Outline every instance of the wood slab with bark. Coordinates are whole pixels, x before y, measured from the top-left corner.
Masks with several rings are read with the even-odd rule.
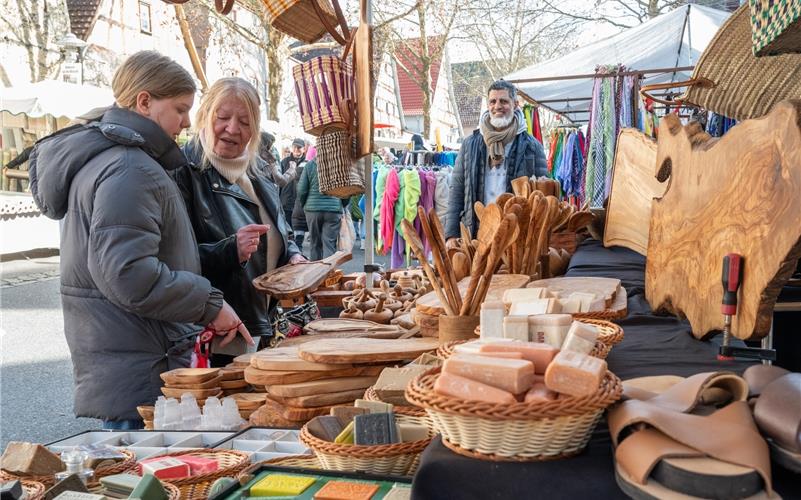
[[[258,277],[253,280],[253,286],[259,291],[279,300],[292,299],[302,296],[316,289],[338,265],[351,259],[352,253],[340,251],[324,259],[316,261],[285,265]]]
[[[665,195],[653,202],[646,268],[646,296],[653,310],[667,310],[687,317],[697,338],[724,327],[720,308],[723,292],[721,283],[722,261],[725,254],[732,252],[742,255],[744,270],[737,312],[733,319],[732,334],[741,339],[764,337],[769,332],[775,303],[781,289],[796,268],[801,252],[801,103],[796,100],[779,103],[765,117],[741,122],[720,139],[715,140],[701,130],[697,123],[683,127],[674,115],[667,115],[661,124],[657,156],[658,178],[669,181]]]
[[[434,351],[439,347],[438,339],[426,338],[413,338],[411,339],[385,340],[375,339],[360,339],[322,340],[301,345],[298,349],[302,359],[312,362],[333,364],[344,363],[375,363],[393,361],[411,360],[424,353]]]

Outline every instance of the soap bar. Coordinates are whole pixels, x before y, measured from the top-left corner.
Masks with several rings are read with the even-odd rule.
[[[590,303],[589,308],[587,312],[598,312],[606,310],[606,301],[602,296],[601,298],[597,298]]]
[[[528,326],[528,318],[524,316],[509,316],[503,319],[503,330],[504,338],[509,339],[523,341],[529,341]]]
[[[418,424],[400,423],[398,424],[400,440],[402,442],[410,442],[427,439],[428,437],[428,427]]]
[[[267,497],[272,496],[296,496],[302,493],[317,481],[311,477],[281,474],[271,474],[254,484],[250,489],[250,497],[263,496]]]
[[[353,418],[357,415],[369,413],[369,411],[365,408],[358,408],[351,406],[336,406],[331,408],[330,412],[331,416],[335,416],[339,419],[340,423],[343,428],[353,421]]]
[[[78,474],[72,473],[45,491],[44,500],[52,500],[64,492],[68,491],[89,493],[88,489]]]
[[[65,491],[54,498],[57,500],[105,500],[108,498],[104,496],[96,494],[82,492],[70,491]]]
[[[503,295],[502,300],[506,306],[510,306],[514,303],[521,302],[528,302],[548,297],[547,288],[538,287],[536,288],[532,288],[510,289],[506,290]]]
[[[117,474],[104,477],[99,480],[102,486],[108,490],[117,493],[123,494],[127,497],[134,490],[141,479],[141,477],[133,474]]]
[[[548,402],[556,400],[558,396],[556,392],[549,390],[544,383],[535,383],[525,396],[525,402],[529,403],[540,402]]]
[[[578,397],[591,395],[596,392],[607,370],[607,363],[603,360],[573,351],[561,351],[550,364],[545,375],[545,383],[550,390]]]
[[[354,444],[354,425],[355,417],[361,415],[355,415],[353,420],[346,425],[341,432],[334,440],[335,443],[342,444]]]
[[[465,400],[480,401],[499,404],[512,404],[518,402],[512,393],[460,376],[447,373],[441,373],[434,385],[434,391],[439,394]]]
[[[530,388],[535,371],[533,363],[527,360],[517,359],[502,359],[479,355],[472,356],[470,355],[454,354],[443,363],[443,373],[448,373],[468,378],[515,394],[523,393]]]
[[[34,475],[40,476],[51,475],[61,471],[65,470],[65,466],[58,456],[43,446],[39,444],[11,441],[7,445],[2,457],[0,457],[0,467],[5,471],[19,476]]]
[[[546,314],[559,313],[561,310],[558,300],[554,298],[546,298],[523,302],[515,302],[511,304],[509,315],[512,316],[528,316],[538,314]]]
[[[482,339],[495,338],[503,338],[503,322],[505,315],[505,307],[503,302],[493,302],[484,302],[481,306],[480,317],[481,333],[480,335]]]
[[[479,355],[496,358],[509,359],[523,359],[523,354],[519,352],[487,352],[483,353],[479,352],[474,353],[474,355]]]
[[[509,342],[507,343],[488,343],[481,346],[480,351],[482,355],[493,352],[519,352],[523,354],[523,359],[532,362],[534,366],[535,373],[540,374],[544,374],[548,366],[557,354],[559,350],[548,344],[533,342]]]
[[[185,463],[173,457],[156,457],[145,459],[139,462],[141,468],[142,474],[152,474],[160,479],[182,478],[190,476],[190,467]]]
[[[541,315],[533,315],[528,317],[529,335],[532,342],[543,342],[560,349],[573,321],[571,314],[543,314]]]
[[[168,500],[169,496],[162,484],[157,478],[149,474],[145,474],[130,495],[130,498],[145,500]]]
[[[572,314],[576,314],[581,312],[581,303],[580,299],[576,298],[569,297],[559,299],[562,314],[563,313]]]
[[[22,488],[22,483],[18,480],[13,480],[0,484],[0,500],[18,500],[22,498],[25,494]]]
[[[385,368],[381,373],[374,385],[374,389],[379,398],[384,402],[403,405],[409,405],[404,396],[406,387],[413,378],[431,369],[430,367],[418,365],[409,365],[399,368]]]
[[[576,321],[574,321],[570,328],[561,349],[588,354],[592,351],[595,346],[599,332],[596,326]]]
[[[417,365],[426,366],[430,368],[441,366],[442,359],[436,356],[429,353],[423,353],[412,361],[408,366]]]
[[[380,488],[378,484],[370,483],[360,483],[348,481],[329,481],[319,490],[314,495],[314,500],[370,500],[372,497]]]
[[[343,425],[337,417],[328,415],[315,417],[307,423],[307,430],[313,435],[318,438],[326,441],[333,442],[343,429]]]
[[[394,405],[377,401],[372,401],[360,399],[356,399],[354,403],[354,407],[367,409],[371,413],[386,413],[392,411]]]
[[[188,455],[184,455],[180,456],[174,457],[190,466],[190,475],[195,475],[211,473],[217,471],[219,467],[217,460],[203,457]]]
[[[396,483],[393,487],[383,498],[383,500],[411,500],[411,487],[407,486],[401,486]]]
[[[389,413],[373,413],[366,415],[359,415],[354,418],[354,444],[359,445],[380,445],[393,443],[392,438],[396,431],[392,431],[391,428],[395,428],[394,416]]]
[[[581,312],[589,312],[592,303],[596,298],[595,294],[589,293],[579,292],[575,292],[570,295],[570,299],[579,301],[581,305]]]

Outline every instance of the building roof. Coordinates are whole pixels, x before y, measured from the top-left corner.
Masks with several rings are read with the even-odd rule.
[[[80,39],[85,41],[88,39],[98,15],[102,0],[66,0],[70,21],[70,30]]]
[[[419,115],[423,113],[423,93],[415,79],[406,72],[405,68],[413,72],[420,67],[420,60],[411,54],[417,53],[421,43],[421,38],[405,40],[395,51],[394,56],[398,64],[397,73],[402,107],[405,115]],[[436,91],[444,50],[433,60],[430,69],[432,91]],[[430,50],[437,50],[446,40],[441,36],[432,36],[427,38]],[[432,102],[434,97],[432,92]]]

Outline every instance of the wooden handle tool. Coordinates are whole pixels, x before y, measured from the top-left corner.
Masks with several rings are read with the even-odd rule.
[[[442,279],[443,285],[445,292],[454,311],[461,307],[461,298],[455,280],[450,279],[452,275],[447,257],[447,253],[444,247],[444,240],[442,243],[435,235],[430,224],[430,220],[423,207],[418,206],[418,214],[422,228],[431,248],[435,267]],[[435,215],[436,220],[438,220],[437,216]]]
[[[438,244],[441,248],[445,248],[445,231],[443,226],[435,209],[431,208],[429,211],[428,216],[432,233]],[[455,293],[456,304],[454,305],[455,309],[460,309],[462,300],[453,267],[446,268],[447,276]]]
[[[514,241],[513,239],[517,230],[517,218],[513,213],[505,216],[493,241],[486,265],[482,275],[483,280],[470,301],[471,302],[468,314],[472,315],[476,314],[485,298],[493,275],[507,247]]]
[[[423,245],[413,226],[405,218],[401,223],[405,241],[408,242],[423,267],[424,272],[429,280],[436,294],[447,314],[453,316],[455,313],[438,280],[436,275],[427,260],[425,254]]]
[[[589,225],[593,222],[594,215],[588,211],[584,211],[578,212],[572,214],[568,221],[567,226],[568,231],[576,232],[585,227]]]
[[[470,236],[470,232],[464,224],[465,223],[460,223],[460,230],[463,250],[465,250],[468,258],[469,258],[472,266],[472,261],[475,255],[476,249],[472,245],[472,239]]]
[[[529,194],[530,190],[530,185],[528,177],[524,176],[525,177],[519,177],[511,181],[513,191],[516,196],[521,196],[527,198]]]
[[[453,268],[456,280],[459,281],[465,277],[470,275],[470,264],[469,259],[466,254],[460,251],[453,254],[452,259]]]

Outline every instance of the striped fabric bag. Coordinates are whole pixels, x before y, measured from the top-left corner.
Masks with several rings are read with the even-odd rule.
[[[324,194],[344,199],[364,192],[364,174],[359,167],[359,163],[352,160],[352,151],[354,147],[353,138],[349,130],[328,130],[317,141],[317,155],[319,185],[320,191]]]
[[[329,0],[262,0],[266,8],[266,15],[271,26],[288,35],[304,42],[311,43],[317,41],[329,32],[325,23],[334,26],[339,22]],[[325,20],[321,19],[319,12],[325,16]],[[315,2],[318,2],[319,10],[315,7]]]
[[[319,136],[328,128],[346,130],[350,128],[351,119],[350,114],[354,106],[355,90],[355,82],[350,64],[335,56],[320,56],[294,67],[293,72],[295,84],[295,89],[304,130],[310,134]]]

